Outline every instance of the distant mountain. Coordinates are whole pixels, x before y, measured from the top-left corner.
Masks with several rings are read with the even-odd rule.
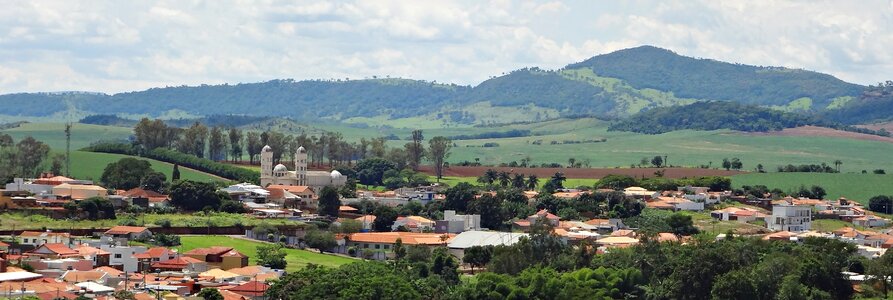
[[[683,106],[663,107],[640,112],[626,119],[611,125],[608,130],[627,131],[649,134],[657,134],[679,130],[709,130],[728,129],[753,132],[759,132],[774,131],[806,125],[814,125],[819,123],[811,117],[750,105],[733,102],[713,101],[715,102],[699,102]]]
[[[844,82],[829,75],[815,72],[773,67],[756,67],[681,56],[665,49],[643,46],[594,57],[558,70],[527,68],[489,79],[474,87],[404,79],[380,78],[356,80],[275,80],[259,83],[167,87],[110,95],[94,93],[31,93],[0,95],[1,115],[47,117],[74,111],[82,115],[117,115],[131,118],[144,115],[198,117],[216,115],[243,115],[289,117],[297,120],[312,119],[350,120],[356,123],[358,117],[381,119],[418,118],[446,122],[485,122],[491,124],[511,115],[512,122],[558,116],[593,115],[603,117],[625,117],[646,109],[689,104],[706,100],[730,101],[763,106],[780,110],[818,113],[853,105],[865,87]]]

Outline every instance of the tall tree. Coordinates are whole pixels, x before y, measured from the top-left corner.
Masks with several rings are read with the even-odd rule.
[[[50,172],[56,175],[63,175],[63,169],[65,161],[66,158],[64,154],[57,154],[53,155],[51,163]]]
[[[16,146],[17,150],[16,161],[21,171],[20,175],[25,176],[34,176],[40,171],[39,167],[49,154],[50,148],[45,144],[37,140],[30,136],[28,136],[18,142]]]
[[[379,232],[388,232],[392,230],[392,226],[398,216],[396,211],[392,208],[388,206],[383,205],[379,205],[374,209],[373,214],[376,218],[373,222],[372,227],[373,230]]]
[[[209,159],[217,161],[225,160],[226,152],[227,137],[224,136],[224,132],[222,128],[216,126],[211,129],[209,137],[208,147],[209,153]]]
[[[332,218],[338,217],[339,210],[341,203],[339,195],[337,189],[331,186],[325,186],[320,192],[318,201],[319,205],[319,214],[325,216],[334,217]]]
[[[527,183],[527,189],[530,190],[536,190],[537,186],[538,186],[539,180],[537,176],[533,174],[532,174],[528,176]]]
[[[201,158],[204,157],[209,132],[207,127],[196,121],[192,126],[185,130],[178,144],[178,150],[181,152],[194,155]]]
[[[651,164],[656,167],[659,168],[663,165],[663,158],[660,156],[654,156],[651,161]]]
[[[435,173],[437,177],[438,182],[442,178],[445,159],[449,157],[452,145],[452,141],[445,137],[441,136],[437,136],[429,140],[429,158],[432,162],[434,166]]]
[[[174,182],[180,180],[181,175],[179,169],[178,164],[174,164],[172,174],[171,181]]]
[[[242,161],[243,149],[242,143],[243,135],[242,131],[234,127],[229,129],[228,135],[230,147],[230,153],[232,161]]]
[[[14,142],[13,138],[9,135],[4,133],[0,133],[0,148],[4,148],[13,146]]]
[[[146,150],[150,150],[161,147],[168,147],[172,142],[175,137],[174,135],[175,131],[167,125],[161,119],[150,120],[147,118],[143,118],[134,126],[134,134],[138,143],[143,146]]]
[[[215,209],[219,207],[221,202],[221,196],[217,192],[216,186],[212,183],[199,182],[187,180],[182,180],[171,185],[170,198],[171,196],[171,204],[187,211],[200,211],[206,208],[210,208]]]
[[[165,187],[166,177],[164,173],[158,172],[150,172],[140,179],[140,187],[145,190],[153,191],[164,194]]]
[[[260,153],[264,145],[261,143],[260,136],[257,132],[249,131],[247,134],[247,152],[249,155],[249,163],[254,164],[255,160]]]
[[[414,170],[418,170],[421,160],[425,155],[425,149],[422,143],[424,139],[422,132],[422,130],[412,130],[411,141],[404,146],[409,156],[409,163],[410,167]]]
[[[102,172],[101,181],[107,188],[127,190],[134,188],[139,187],[142,179],[147,175],[153,172],[151,165],[148,160],[143,160],[130,157],[125,157],[115,162],[108,164]]]

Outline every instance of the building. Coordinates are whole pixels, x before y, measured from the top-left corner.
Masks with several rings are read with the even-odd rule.
[[[480,215],[461,215],[452,210],[446,210],[444,213],[444,218],[435,222],[435,232],[440,233],[459,233],[472,230],[481,230],[481,224]]]
[[[244,202],[251,202],[264,203],[269,195],[269,191],[260,186],[249,183],[240,183],[220,189],[220,191],[227,193],[232,200]]]
[[[128,241],[139,240],[144,240],[152,237],[152,233],[148,228],[135,226],[114,226],[108,230],[103,234],[102,241],[105,243],[121,245],[127,245]]]
[[[357,256],[381,260],[393,257],[393,247],[400,238],[402,245],[414,245],[434,247],[446,245],[454,235],[450,234],[426,233],[400,232],[368,232],[350,234],[346,239],[339,244],[343,245],[338,250],[343,253],[350,253],[351,247],[355,251]]]
[[[130,199],[130,204],[138,206],[143,206],[137,203],[147,203],[146,207],[167,207],[170,203],[170,199],[168,195],[164,195],[157,192],[140,188],[134,188],[117,194]],[[145,200],[144,202],[140,200]]]
[[[391,228],[396,231],[402,227],[407,230],[413,232],[430,232],[434,230],[435,222],[429,219],[419,216],[407,216],[405,217],[398,217],[394,223]]]
[[[481,231],[473,230],[460,233],[451,239],[447,245],[450,253],[461,261],[464,256],[464,251],[469,248],[476,246],[487,246],[508,245],[512,245],[518,242],[523,237],[528,237],[529,235],[525,233],[499,232],[497,231]]]
[[[105,244],[100,245],[100,249],[109,253],[110,253],[109,262],[109,266],[117,268],[129,273],[148,270],[148,264],[144,268],[140,268],[139,259],[134,257],[137,255],[146,252],[146,247],[140,246],[120,246]]]
[[[268,145],[263,147],[261,154],[261,186],[275,185],[298,186],[308,186],[316,191],[320,190],[326,186],[332,186],[339,187],[345,185],[347,178],[336,170],[330,172],[320,171],[312,171],[308,170],[307,163],[308,155],[306,151],[303,147],[299,147],[294,156],[294,163],[295,167],[294,171],[289,171],[285,165],[281,164],[273,166],[273,149]]]
[[[23,231],[19,236],[21,239],[21,244],[26,245],[32,246],[36,247],[48,243],[61,244],[68,245],[72,245],[70,233],[59,233],[48,231],[43,232],[39,231]]]
[[[62,183],[64,184],[57,185],[52,188],[53,195],[70,198],[70,199],[81,200],[95,197],[104,198],[108,198],[108,190],[104,187],[93,185],[74,184],[68,183]]]
[[[270,185],[266,187],[270,194],[268,201],[279,204],[285,207],[290,207],[304,209],[316,210],[318,207],[317,194],[308,186]]]
[[[54,258],[52,259],[71,257],[77,257],[81,255],[78,252],[70,248],[64,244],[54,243],[46,243],[41,245],[35,249],[25,254],[27,256],[33,256],[43,258]]]
[[[163,272],[167,271],[176,272],[193,272],[200,273],[208,270],[208,266],[206,262],[187,256],[180,256],[173,259],[152,263],[151,269],[158,272]]]
[[[767,221],[767,227],[772,230],[779,231],[787,231],[794,232],[807,231],[811,229],[812,206],[792,204],[794,203],[787,201],[784,203],[773,204],[772,213]]]
[[[248,257],[240,252],[235,250],[231,247],[227,247],[213,246],[215,247],[203,248],[197,248],[184,253],[185,256],[189,257],[209,263],[220,266],[221,269],[226,270],[248,266]]]

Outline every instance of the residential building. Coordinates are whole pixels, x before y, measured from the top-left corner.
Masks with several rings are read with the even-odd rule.
[[[788,201],[781,203],[773,204],[772,213],[768,220],[767,225],[769,229],[777,231],[786,231],[797,232],[810,230],[811,226],[812,212],[812,206],[794,204]]]
[[[426,233],[400,232],[369,232],[350,234],[347,239],[342,241],[337,252],[348,253],[351,248],[355,249],[357,256],[381,260],[393,257],[393,246],[399,238],[403,245],[417,245],[434,247],[446,245],[456,235],[450,234]]]
[[[58,259],[56,258],[77,257],[81,255],[78,252],[70,248],[64,244],[56,243],[46,243],[41,245],[35,249],[25,254],[26,256],[30,256],[44,258],[51,258]]]
[[[649,191],[641,187],[629,187],[625,188],[623,192],[625,196],[632,198],[638,199],[649,200],[659,197],[661,193],[654,191]]]
[[[154,207],[159,208],[166,207],[170,205],[170,200],[169,196],[153,191],[140,188],[134,188],[117,194],[120,196],[128,197],[133,205],[142,206],[137,204],[143,202],[142,200],[147,203],[147,207]]]
[[[232,200],[244,202],[250,202],[265,203],[266,199],[269,195],[269,191],[260,186],[249,183],[241,183],[233,185],[220,189],[220,191],[228,194]]]
[[[853,218],[851,222],[855,225],[865,227],[884,227],[888,225],[890,220],[882,218],[872,215],[861,215],[863,216]]]
[[[430,232],[434,230],[435,222],[429,219],[419,216],[407,216],[405,217],[398,217],[392,226],[392,230],[399,230],[401,227],[409,231],[414,232]]]
[[[127,245],[128,241],[139,240],[144,240],[152,237],[152,232],[147,227],[131,226],[114,226],[108,230],[103,234],[102,241],[105,243],[120,245]]]
[[[464,256],[464,251],[469,248],[476,246],[485,246],[512,245],[517,243],[520,238],[529,236],[528,234],[524,233],[501,232],[495,231],[484,231],[473,230],[460,233],[451,239],[449,241],[447,245],[450,253],[461,261]]]
[[[316,192],[308,186],[271,185],[266,188],[269,192],[269,202],[277,203],[285,207],[290,207],[303,209],[307,209],[315,211],[318,209],[318,202]]]
[[[202,261],[219,266],[221,269],[226,270],[248,266],[248,257],[230,247],[214,246],[215,247],[203,248],[197,248],[184,253],[183,255]]]
[[[24,245],[34,246],[35,247],[48,243],[61,244],[68,245],[72,245],[72,241],[71,237],[69,233],[63,233],[47,231],[24,231],[18,236],[21,240],[20,243]]]
[[[74,184],[68,183],[62,183],[64,184],[57,185],[52,188],[52,194],[61,197],[77,200],[81,200],[95,197],[104,198],[108,198],[108,190],[104,187],[93,185]]]
[[[741,208],[737,207],[729,207],[719,210],[715,210],[711,212],[711,217],[721,221],[737,221],[743,223],[755,221],[761,219],[766,219],[767,215],[761,211],[757,209],[745,207]]]
[[[626,228],[621,219],[615,218],[613,219],[592,219],[583,223],[590,226],[594,226],[597,232],[601,234],[609,234],[615,231]]]
[[[110,253],[109,262],[109,266],[117,268],[130,273],[148,270],[148,266],[141,268],[139,259],[135,257],[137,254],[144,253],[147,251],[146,247],[140,246],[120,246],[112,244],[111,245],[106,243],[99,246],[100,249],[109,253]]]
[[[478,231],[481,230],[481,216],[474,214],[458,214],[453,210],[446,210],[444,213],[444,218],[435,222],[435,227],[434,231],[437,233],[459,233],[474,230]]]
[[[187,256],[179,256],[174,259],[156,262],[151,265],[151,269],[157,272],[163,272],[167,271],[176,272],[191,272],[200,273],[208,270],[208,265],[206,262]]]

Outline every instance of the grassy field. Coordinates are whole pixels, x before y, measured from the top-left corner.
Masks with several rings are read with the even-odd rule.
[[[801,185],[808,187],[815,185],[823,187],[827,193],[826,198],[835,199],[839,197],[845,197],[863,204],[867,204],[869,198],[878,195],[893,195],[893,175],[860,174],[850,173],[831,174],[827,173],[752,173],[732,176],[733,187],[740,187],[744,185],[765,185],[770,188],[779,188],[787,192],[797,191]]]
[[[4,130],[1,132],[11,135],[16,142],[27,136],[31,136],[49,145],[54,150],[60,152],[64,152],[66,139],[64,132],[64,124],[60,123],[27,123],[15,128]],[[107,140],[125,140],[132,135],[132,129],[123,127],[107,126],[84,124],[74,124],[72,128],[71,149],[74,150],[89,146],[92,142]]]
[[[101,177],[103,171],[108,164],[120,160],[128,155],[101,153],[78,151],[73,151],[71,159],[71,173],[72,177],[80,179],[88,179],[98,181]],[[213,181],[226,180],[219,177],[209,174],[181,167],[180,168],[181,179],[185,179],[205,182]],[[148,160],[152,166],[153,170],[164,173],[170,181],[173,169],[173,164],[150,159],[137,157],[137,159]]]
[[[182,253],[197,248],[201,248],[215,246],[223,246],[232,247],[248,256],[251,264],[256,264],[257,252],[257,247],[264,244],[263,242],[253,241],[223,236],[182,236],[181,241],[182,245],[177,249]],[[337,267],[341,265],[357,261],[356,259],[333,255],[322,254],[305,250],[291,249],[286,249],[287,271],[295,271],[309,264],[315,264],[330,267]]]
[[[460,182],[464,182],[469,183],[473,185],[478,185],[476,177],[456,177],[444,176],[440,182],[444,183],[450,186],[454,186]],[[582,186],[587,186],[592,187],[597,181],[597,179],[587,179],[569,178],[564,182],[564,186],[570,188]],[[548,178],[540,178],[540,186],[545,183]],[[434,176],[430,176],[429,179],[432,183],[437,181]]]
[[[208,226],[208,221],[213,226],[232,226],[240,224],[247,226],[252,226],[262,223],[278,225],[301,224],[298,222],[281,219],[271,219],[263,220],[240,214],[233,214],[216,212],[208,216],[201,213],[191,214],[145,214],[133,217],[119,212],[117,220],[82,220],[54,219],[39,215],[26,215],[22,213],[6,213],[0,214],[0,230],[25,229],[40,230],[44,228],[53,229],[82,228],[106,228],[118,225],[129,219],[133,219],[137,225],[149,227],[160,227],[164,220],[170,221],[172,227],[201,227]]]

